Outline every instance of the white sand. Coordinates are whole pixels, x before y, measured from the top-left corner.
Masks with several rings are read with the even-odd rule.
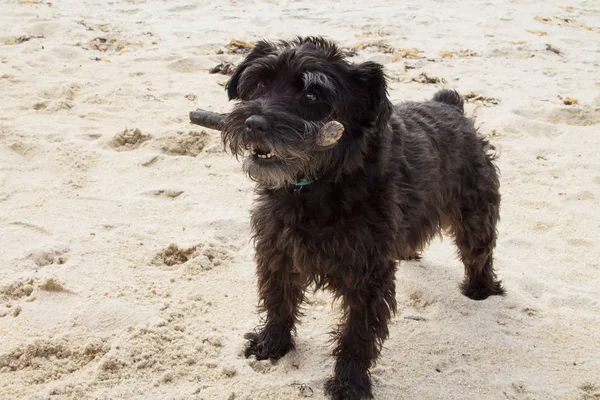
[[[248,219],[254,188],[234,159],[221,152],[218,134],[188,124],[187,112],[198,107],[226,112],[230,107],[220,83],[227,77],[205,72],[221,60],[239,61],[240,56],[214,54],[232,39],[289,38],[296,34],[324,34],[346,46],[383,39],[397,48],[419,48],[418,59],[397,59],[374,48],[360,50],[355,60],[371,59],[385,64],[391,77],[390,96],[394,101],[426,99],[443,85],[499,99],[499,105],[468,105],[468,112],[500,151],[503,203],[496,266],[509,295],[476,303],[461,296],[457,288],[463,271],[449,240],[432,243],[421,262],[404,262],[397,273],[399,313],[391,323],[391,336],[373,373],[376,399],[600,399],[600,274],[598,245],[600,226],[600,5],[594,1],[561,1],[443,2],[438,0],[317,2],[195,1],[1,0],[0,13],[0,399],[264,399],[323,398],[321,386],[332,370],[328,332],[337,320],[328,294],[316,293],[297,334],[298,350],[275,364],[244,360],[242,335],[257,325],[253,251],[249,241]],[[422,72],[445,79],[445,85],[410,82]],[[470,50],[445,59],[440,51]],[[44,36],[14,44],[21,35]],[[178,246],[175,256],[162,253],[172,244]],[[579,100],[577,105],[563,105],[566,96]],[[535,16],[576,19],[539,21]],[[526,30],[547,32],[546,37]],[[548,43],[561,54],[546,49]]]

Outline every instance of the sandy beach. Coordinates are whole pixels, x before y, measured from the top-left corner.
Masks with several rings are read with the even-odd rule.
[[[389,96],[394,102],[429,99],[439,88],[454,88],[467,98],[466,113],[497,149],[501,180],[502,205],[495,265],[508,295],[474,303],[457,290],[464,270],[450,239],[433,241],[420,261],[401,262],[397,274],[397,309],[380,360],[372,372],[375,399],[600,399],[600,3],[593,1],[371,1],[308,1],[1,0],[0,11],[0,400],[42,399],[325,399],[321,388],[334,367],[329,334],[339,315],[329,293],[312,293],[296,337],[297,349],[276,363],[243,358],[244,334],[258,324],[255,272],[249,226],[254,184],[242,173],[240,163],[223,151],[218,132],[189,124],[188,112],[197,108],[227,113],[231,108],[223,87],[229,76],[208,71],[219,64],[240,63],[244,50],[234,40],[251,43],[261,39],[289,39],[297,35],[324,35],[352,52],[354,62],[370,60],[384,64],[389,77]]]

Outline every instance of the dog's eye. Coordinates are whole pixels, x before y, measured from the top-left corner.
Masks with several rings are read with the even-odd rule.
[[[317,95],[313,92],[308,92],[303,96],[310,102],[314,102],[318,100]]]

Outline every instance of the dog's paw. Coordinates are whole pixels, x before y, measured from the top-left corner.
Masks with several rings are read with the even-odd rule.
[[[483,300],[489,297],[489,296],[498,295],[502,296],[505,295],[505,290],[502,286],[500,281],[494,281],[491,287],[481,284],[477,284],[465,282],[461,286],[461,290],[462,294],[469,298],[473,300]]]
[[[253,355],[259,360],[271,359],[276,361],[295,348],[292,336],[289,329],[281,328],[266,327],[258,332],[252,332],[248,333],[244,336],[248,341],[244,354],[246,358],[248,358]]]
[[[371,386],[371,382],[368,376],[366,376],[356,379],[341,380],[335,377],[328,379],[324,387],[325,393],[333,400],[356,400],[369,399],[373,398]]]

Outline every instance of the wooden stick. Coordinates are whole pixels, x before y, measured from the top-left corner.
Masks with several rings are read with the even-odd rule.
[[[198,109],[189,113],[190,121],[193,124],[199,125],[211,129],[222,130],[222,125],[224,121],[228,114],[218,113]]]
[[[323,151],[334,147],[342,136],[344,129],[343,125],[337,121],[330,121],[322,126],[316,139],[316,151]],[[195,111],[190,112],[190,122],[210,129],[222,130],[224,121],[229,114],[219,113],[198,109]]]
[[[323,151],[334,147],[342,136],[344,129],[343,125],[339,122],[334,120],[328,122],[321,127],[319,131],[318,135],[316,139],[317,149]]]

